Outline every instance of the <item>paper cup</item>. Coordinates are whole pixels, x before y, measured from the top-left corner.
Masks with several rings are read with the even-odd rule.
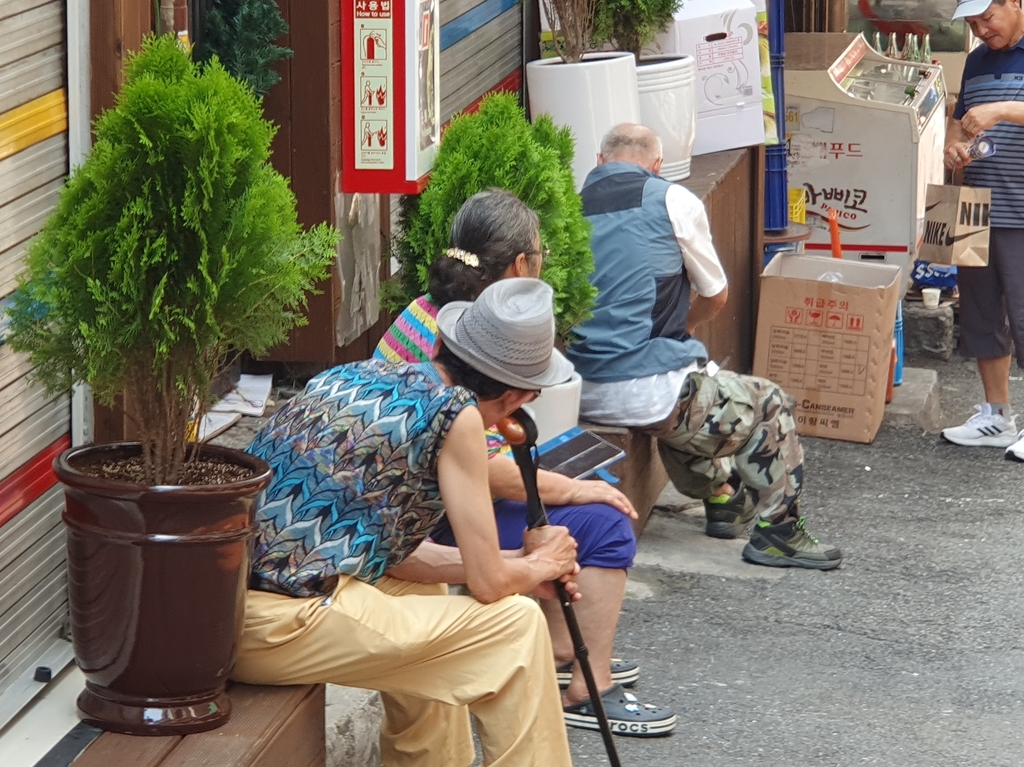
[[[930,309],[934,309],[938,307],[940,299],[941,292],[940,288],[926,287],[921,289],[924,307]]]

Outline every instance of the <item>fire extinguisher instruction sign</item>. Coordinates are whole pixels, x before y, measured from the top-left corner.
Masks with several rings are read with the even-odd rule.
[[[392,87],[394,82],[394,46],[397,42],[394,35],[392,9],[392,0],[355,0],[353,17],[355,53],[355,89],[356,99],[354,140],[358,142],[355,161],[356,169],[390,170],[394,168]]]

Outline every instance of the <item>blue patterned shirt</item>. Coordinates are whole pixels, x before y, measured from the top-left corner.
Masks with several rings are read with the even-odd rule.
[[[446,387],[431,364],[407,365],[372,360],[333,368],[312,379],[301,393],[282,407],[255,438],[247,451],[267,461],[274,472],[270,483],[257,502],[256,518],[258,530],[252,565],[251,587],[296,596],[311,596],[331,593],[337,575],[349,575],[373,584],[390,568],[402,562],[428,536],[444,513],[437,477],[437,457],[453,421],[465,406],[476,404],[473,394],[462,387]]]

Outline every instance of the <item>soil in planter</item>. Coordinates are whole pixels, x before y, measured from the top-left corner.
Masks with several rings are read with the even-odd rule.
[[[222,485],[247,479],[255,475],[251,469],[228,462],[201,458],[184,465],[179,486]],[[138,484],[145,484],[142,457],[135,456],[130,458],[86,464],[77,466],[78,470],[87,475],[99,478]]]

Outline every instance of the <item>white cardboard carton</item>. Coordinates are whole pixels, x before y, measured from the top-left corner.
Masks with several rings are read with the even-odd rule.
[[[694,56],[696,62],[697,124],[693,156],[764,143],[765,133],[762,113],[760,67],[755,5],[749,0],[684,0],[667,32],[657,38],[656,43],[665,53],[684,53]]]
[[[874,439],[883,419],[901,270],[897,265],[865,263],[841,259],[780,254],[773,258],[762,273],[753,370],[754,374],[774,381],[796,399],[796,426],[799,434],[868,443]]]

